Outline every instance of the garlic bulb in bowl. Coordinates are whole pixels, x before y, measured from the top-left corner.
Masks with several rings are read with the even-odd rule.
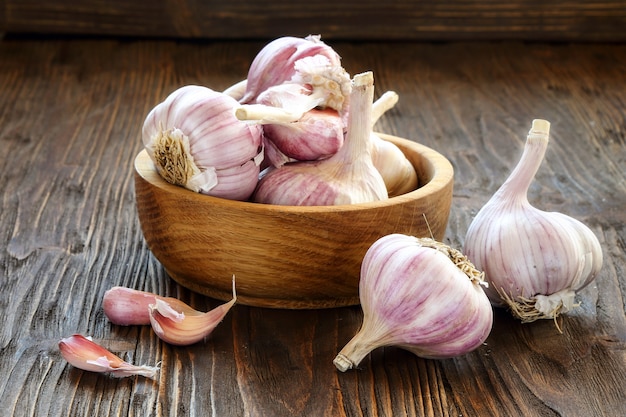
[[[592,231],[580,221],[561,213],[541,211],[530,204],[527,197],[527,191],[544,157],[549,141],[549,121],[537,119],[533,121],[521,159],[506,181],[481,209],[471,223],[465,239],[464,252],[478,268],[485,272],[485,278],[490,284],[487,294],[495,305],[508,306],[513,314],[524,322],[531,322],[538,319],[553,319],[573,308],[576,293],[593,281],[601,269],[603,258],[600,243]]]
[[[169,95],[164,101],[153,108],[145,119],[142,131],[142,139],[149,156],[153,161],[159,173],[166,181],[200,193],[236,200],[247,200],[256,186],[263,156],[261,146],[262,132],[260,127],[242,122],[235,117],[234,110],[238,105],[237,101],[228,95],[202,86],[189,85],[180,88]]]

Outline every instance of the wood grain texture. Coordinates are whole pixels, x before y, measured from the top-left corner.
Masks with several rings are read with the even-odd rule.
[[[360,325],[359,307],[290,311],[236,305],[207,341],[183,348],[162,344],[148,327],[110,325],[101,309],[102,294],[113,285],[123,285],[180,298],[202,311],[222,303],[176,285],[149,251],[141,233],[134,201],[132,163],[140,148],[139,128],[150,108],[182,84],[197,83],[221,89],[241,79],[262,43],[3,39],[0,43],[0,306],[0,414],[18,416],[446,416],[616,416],[626,414],[623,386],[626,375],[626,85],[626,46],[593,44],[452,43],[446,44],[341,42],[334,44],[350,73],[373,69],[379,92],[393,89],[401,96],[397,107],[380,121],[380,131],[414,139],[446,155],[456,169],[453,204],[444,241],[460,248],[472,217],[502,182],[518,158],[532,118],[551,120],[552,142],[528,197],[541,209],[562,211],[587,223],[599,237],[606,258],[597,281],[579,294],[580,307],[564,318],[560,335],[550,321],[522,325],[498,309],[493,330],[485,345],[470,354],[447,360],[423,360],[394,347],[375,350],[355,371],[339,374],[331,361]],[[69,367],[57,350],[57,340],[73,333],[89,335],[125,359],[140,364],[162,363],[157,381],[138,378],[115,379]]]
[[[432,2],[411,0],[365,1],[293,1],[281,0],[270,2],[235,1],[165,0],[112,1],[86,0],[79,3],[63,0],[48,3],[38,0],[0,0],[0,27],[0,31],[12,33],[65,34],[156,37],[160,38],[265,39],[291,34],[297,36],[321,33],[327,39],[398,40],[466,40],[470,39],[497,40],[537,40],[626,41],[626,9],[623,0],[561,0],[548,2],[536,0],[515,0],[504,2],[493,0],[474,1],[454,0]]]

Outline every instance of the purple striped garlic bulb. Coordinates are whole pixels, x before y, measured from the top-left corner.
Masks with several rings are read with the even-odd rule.
[[[514,316],[527,323],[540,319],[553,319],[575,307],[575,294],[593,281],[601,269],[603,258],[601,247],[597,238],[589,228],[579,221],[562,213],[541,211],[530,204],[527,197],[528,190],[543,160],[548,145],[550,122],[538,119],[532,122],[521,159],[508,178],[491,198],[481,209],[471,223],[465,239],[464,252],[478,268],[483,270],[489,286],[487,293],[494,305],[508,307]]]
[[[246,123],[237,119],[234,113],[239,104],[234,98],[221,92],[217,92],[203,86],[190,85],[179,88],[172,93],[161,103],[152,109],[145,120],[142,131],[143,143],[157,170],[166,181],[200,193],[236,200],[247,200],[256,187],[262,159],[262,131],[260,126]]]
[[[374,85],[372,71],[355,75],[350,97],[351,109],[348,115],[347,133],[343,145],[336,153],[328,158],[315,161],[298,161],[275,168],[270,167],[261,179],[252,198],[254,202],[279,205],[304,206],[311,206],[353,204],[383,200],[388,198],[386,186],[383,179],[372,163],[371,124],[371,110],[373,102]]]
[[[355,367],[373,350],[385,346],[396,346],[425,358],[447,358],[465,354],[479,347],[487,338],[491,330],[493,319],[493,312],[490,302],[483,290],[482,272],[478,271],[461,252],[430,238],[419,238],[402,234],[390,234],[379,239],[370,246],[363,259],[359,285],[359,294],[363,315],[363,322],[359,330],[334,359],[335,366],[342,372]]]
[[[286,36],[278,38],[267,44],[256,56],[251,64],[248,73],[245,93],[239,102],[243,104],[256,104],[259,96],[270,88],[287,83],[295,83],[311,89],[309,109],[316,107],[330,107],[340,112],[347,104],[346,100],[349,95],[350,83],[350,76],[341,65],[341,58],[334,49],[321,41],[319,35],[311,35],[304,38]]]

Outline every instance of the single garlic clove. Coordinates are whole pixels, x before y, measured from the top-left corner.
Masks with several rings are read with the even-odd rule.
[[[481,345],[490,333],[493,320],[493,312],[489,301],[483,290],[482,272],[478,271],[462,253],[440,242],[426,238],[418,238],[401,234],[391,234],[378,239],[368,250],[363,260],[359,288],[359,295],[363,312],[363,322],[360,329],[335,358],[334,363],[341,372],[357,366],[369,352],[377,348],[385,346],[397,346],[424,358],[448,358],[468,353]]]
[[[477,267],[484,270],[486,280],[491,284],[487,292],[494,305],[508,307],[514,316],[527,323],[540,319],[555,319],[575,306],[574,295],[595,279],[601,269],[603,256],[599,241],[592,231],[580,221],[558,212],[544,212],[529,204],[527,192],[543,160],[548,145],[550,122],[538,119],[533,121],[521,158],[508,178],[472,220],[465,239],[464,251]]]
[[[177,299],[169,297],[162,297],[154,293],[142,291],[120,286],[116,286],[105,292],[103,299],[103,310],[108,319],[114,324],[127,326],[130,325],[150,325],[150,306],[154,304],[159,300],[175,303],[179,302]]]
[[[167,343],[181,346],[190,345],[198,342],[209,336],[215,328],[223,319],[230,310],[236,301],[235,282],[233,276],[233,296],[232,300],[219,306],[208,312],[204,313],[196,310],[179,300],[171,298],[157,298],[154,304],[149,307],[151,325],[158,337]]]
[[[145,365],[139,366],[133,365],[123,360],[89,338],[76,334],[67,338],[63,338],[59,343],[59,349],[64,359],[73,366],[80,369],[93,372],[108,373],[116,377],[125,377],[137,375],[143,376],[149,378],[154,378],[159,368]]]
[[[157,296],[153,293],[136,290],[125,287],[117,286],[106,291],[103,300],[103,309],[106,316],[112,323],[120,325],[150,325],[149,305],[154,304],[156,300]]]

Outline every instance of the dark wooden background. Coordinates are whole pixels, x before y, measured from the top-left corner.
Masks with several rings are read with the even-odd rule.
[[[387,9],[355,3],[311,3],[300,13],[295,3],[194,2],[190,1],[120,2],[52,2],[0,0],[0,83],[0,416],[281,416],[586,417],[626,415],[626,51],[623,2],[466,2],[438,3],[390,1]],[[132,163],[140,148],[140,127],[149,110],[175,88],[196,83],[220,90],[245,77],[249,63],[265,42],[260,39],[279,32],[303,36],[318,30],[337,49],[350,73],[374,70],[378,95],[389,88],[398,92],[401,102],[377,125],[380,131],[416,140],[443,153],[455,167],[455,193],[445,241],[460,249],[469,223],[517,162],[532,118],[551,120],[551,145],[529,195],[538,208],[565,212],[588,224],[600,239],[606,260],[598,279],[579,294],[580,307],[564,318],[560,335],[550,320],[523,325],[498,309],[492,333],[483,346],[468,355],[446,360],[426,360],[394,347],[375,350],[356,370],[339,374],[331,360],[360,326],[360,307],[291,311],[235,306],[207,341],[186,348],[161,343],[149,327],[122,327],[109,324],[102,311],[102,296],[111,286],[122,285],[180,298],[202,311],[222,303],[184,289],[170,280],[143,240],[134,203]],[[137,364],[162,364],[158,379],[117,379],[74,369],[61,358],[57,346],[59,339],[75,333],[87,334],[125,359]]]
[[[507,1],[491,0],[440,0],[436,1],[414,0],[359,1],[305,0],[277,0],[273,1],[223,0],[85,0],[81,1],[61,0],[44,2],[40,0],[0,0],[0,30],[16,33],[62,34],[132,36],[168,38],[210,38],[229,39],[272,38],[286,34],[321,33],[326,39],[365,40],[483,40],[506,39],[510,40],[603,41],[613,42],[626,40],[626,3],[622,0],[511,0]]]

